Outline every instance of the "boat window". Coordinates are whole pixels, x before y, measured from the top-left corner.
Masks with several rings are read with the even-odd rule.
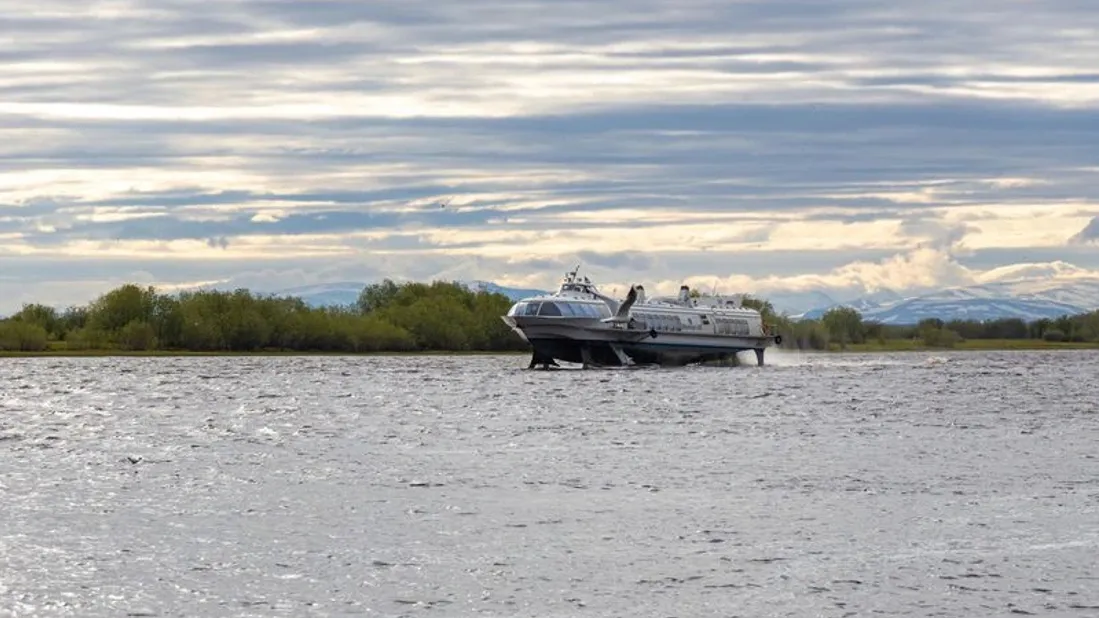
[[[561,315],[565,317],[574,317],[575,313],[573,307],[570,303],[558,302],[557,306],[560,311]]]
[[[562,312],[554,302],[542,302],[539,310],[538,315],[543,316],[558,317],[562,316]]]
[[[608,317],[611,315],[609,309],[603,304],[579,303],[574,306],[575,308],[577,315],[586,317],[595,318]]]
[[[738,318],[719,317],[715,318],[716,332],[720,334],[725,334],[741,336],[746,336],[750,334],[750,325],[746,319]]]
[[[525,311],[522,315],[531,316],[536,316],[542,303],[538,302],[532,302],[527,304]]]
[[[510,308],[507,314],[509,316],[523,315],[526,308],[527,303],[523,302],[517,302]]]

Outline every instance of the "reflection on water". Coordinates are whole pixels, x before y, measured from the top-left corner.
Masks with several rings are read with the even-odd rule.
[[[526,357],[371,357],[76,359],[7,359],[0,369],[0,611],[16,614],[94,616],[511,615],[974,616],[996,615],[1099,616],[1099,583],[1094,558],[1099,540],[1099,458],[1094,376],[1099,374],[1099,355],[1090,352],[825,355],[769,352],[768,367],[695,367],[638,371],[526,371]]]

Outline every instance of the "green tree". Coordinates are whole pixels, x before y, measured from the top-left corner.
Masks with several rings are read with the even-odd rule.
[[[741,302],[742,306],[759,311],[764,320],[768,322],[774,322],[778,315],[770,301],[760,299],[745,295]]]
[[[390,279],[386,278],[380,283],[368,285],[364,288],[360,294],[356,304],[360,312],[364,314],[382,310],[389,306],[403,289]]]
[[[1082,341],[1099,342],[1099,311],[1094,311],[1078,316],[1074,316],[1073,320],[1077,335]]]
[[[983,332],[983,326],[981,322],[974,320],[953,319],[944,323],[943,327],[956,332],[962,339],[978,339]]]
[[[47,349],[48,343],[48,335],[46,329],[39,324],[13,319],[0,320],[0,350],[7,351],[20,351],[24,352],[41,351]]]
[[[386,318],[393,324],[411,333],[415,339],[418,348],[425,350],[455,350],[462,351],[472,349],[470,335],[475,323],[472,314],[452,298],[425,296],[406,306],[391,306],[386,313]]]
[[[88,307],[70,307],[60,314],[59,319],[59,338],[67,340],[70,334],[85,327],[88,319]]]
[[[62,332],[62,322],[57,310],[50,306],[34,303],[36,304],[24,304],[21,310],[10,318],[12,320],[40,326],[42,327],[49,336],[56,337]]]
[[[134,320],[146,322],[152,321],[155,304],[156,293],[153,287],[143,288],[133,284],[126,284],[102,296],[90,306],[88,318],[88,325],[94,328],[110,332],[116,332]]]
[[[477,335],[473,348],[479,350],[517,350],[527,348],[527,343],[515,334],[513,330],[501,319],[512,305],[512,301],[505,295],[494,293],[480,293],[475,296],[471,310],[472,315],[476,323]]]
[[[846,349],[847,345],[851,343],[861,343],[863,339],[863,327],[861,315],[855,308],[841,306],[832,308],[825,312],[820,321],[833,341],[838,341],[842,349]]]
[[[224,337],[228,348],[234,350],[258,350],[267,346],[272,328],[259,309],[259,305],[264,301],[254,298],[247,290],[238,289],[228,297],[223,320]]]
[[[1044,332],[1042,337],[1045,341],[1056,342],[1066,341],[1067,337],[1066,334],[1061,330],[1054,328],[1050,328]]]
[[[111,334],[104,331],[85,326],[76,329],[68,333],[65,341],[67,349],[74,350],[105,350],[111,348]]]
[[[1071,316],[1065,315],[1053,320],[1052,328],[1055,330],[1060,331],[1063,341],[1073,341],[1078,339],[1076,328],[1076,323]]]
[[[927,323],[919,331],[921,339],[925,345],[930,347],[953,348],[961,338],[958,333],[950,329],[943,327],[936,327],[934,323]]]
[[[864,322],[864,340],[873,340],[883,344],[887,338],[885,326],[878,322],[874,321]]]
[[[183,322],[184,318],[182,305],[178,297],[157,294],[154,299],[151,324],[154,330],[156,339],[160,345],[169,348],[175,348],[183,346]]]
[[[138,351],[151,350],[156,348],[156,332],[153,326],[144,321],[134,320],[123,327],[118,333],[117,340],[120,347],[125,350],[131,350]]]

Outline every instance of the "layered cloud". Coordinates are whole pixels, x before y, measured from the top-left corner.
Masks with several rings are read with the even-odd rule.
[[[1070,0],[956,3],[935,0],[884,5],[867,1],[723,2],[716,0],[563,2],[474,0],[461,3],[234,0],[214,4],[192,0],[73,2],[44,0],[32,6],[0,1],[9,25],[0,61],[0,314],[26,302],[77,303],[127,279],[168,286],[223,280],[262,289],[336,280],[471,278],[545,287],[578,261],[606,282],[675,286],[684,280],[752,291],[830,289],[851,293],[978,282],[996,269],[1063,261],[1087,272],[1099,268],[1094,219],[1099,213],[1099,71],[1099,19],[1088,3]]]
[[[1069,240],[1070,244],[1080,245],[1099,244],[1099,216],[1091,218],[1085,227],[1075,234]]]

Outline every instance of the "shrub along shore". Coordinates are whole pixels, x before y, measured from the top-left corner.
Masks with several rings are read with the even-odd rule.
[[[113,290],[86,305],[59,310],[40,304],[28,304],[12,317],[0,320],[0,355],[115,355],[493,353],[528,351],[530,346],[500,320],[513,302],[504,295],[471,291],[460,284],[444,282],[399,284],[387,280],[365,287],[355,305],[314,309],[298,298],[257,295],[247,290],[159,293],[153,288],[127,284]],[[864,321],[855,309],[832,308],[818,320],[792,320],[776,313],[769,302],[748,297],[744,303],[760,310],[769,325],[784,336],[782,348],[812,351],[889,351],[943,349],[1054,349],[1099,347],[1099,312],[1028,322],[1016,318],[982,322],[927,320],[912,326],[893,326]]]

